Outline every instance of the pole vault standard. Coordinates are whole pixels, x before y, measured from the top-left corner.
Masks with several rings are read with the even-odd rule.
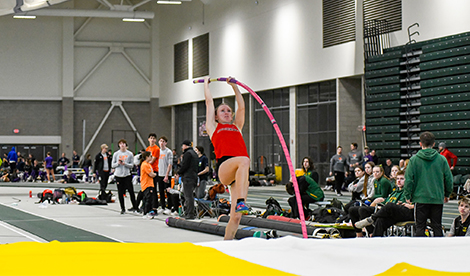
[[[308,238],[303,208],[298,185],[290,155],[285,141],[283,137],[279,127],[271,112],[259,95],[246,85],[235,79],[231,79],[230,82],[234,83],[242,87],[250,93],[258,102],[262,107],[270,120],[275,130],[280,142],[287,161],[293,184],[295,192],[301,223],[303,238]],[[210,82],[218,81],[222,82],[226,82],[227,78],[219,77],[221,78],[210,79]],[[204,79],[193,80],[193,83],[204,83]]]

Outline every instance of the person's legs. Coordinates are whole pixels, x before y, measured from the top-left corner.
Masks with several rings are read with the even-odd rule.
[[[121,209],[121,213],[125,212],[124,194],[126,190],[125,185],[125,184],[123,181],[124,178],[119,177],[115,177],[118,191],[118,197]]]
[[[147,187],[143,193],[143,213],[144,215],[151,211],[152,209],[153,201],[153,197],[155,193],[154,188],[155,187]]]
[[[158,176],[154,177],[157,179],[158,185],[158,189],[160,196],[160,204],[163,210],[164,209],[166,208],[165,196],[166,192],[166,183],[163,181],[164,177]]]
[[[194,190],[196,186],[196,180],[189,179],[184,177],[183,182],[183,189],[185,201],[185,218],[191,218],[189,219],[195,218],[194,197]]]
[[[443,236],[442,227],[442,218],[443,204],[429,204],[430,208],[429,207],[430,212],[429,215],[431,222],[431,226],[433,230],[434,234],[434,237],[441,237]]]
[[[204,198],[206,186],[207,184],[207,180],[200,180],[198,186],[197,185],[195,192],[196,194],[196,198]]]
[[[416,203],[415,204],[415,212],[414,212],[416,228],[416,236],[419,237],[425,237],[425,232],[428,215],[428,204]]]
[[[153,179],[155,190],[155,195],[153,200],[154,200],[153,204],[154,208],[158,208],[159,206],[159,205],[158,199],[159,197],[157,193],[157,187],[159,187],[158,182],[158,176],[155,176]],[[161,192],[160,195],[161,197]]]
[[[237,206],[239,201],[245,201],[247,196],[249,184],[249,173],[250,159],[247,157],[234,157],[225,161],[220,165],[218,175],[221,182],[225,185],[231,185],[231,202],[230,219],[226,227],[224,239],[227,240],[233,240],[239,225],[242,213],[237,213]],[[231,184],[234,180],[236,181],[232,184]]]
[[[145,206],[144,196],[144,192],[141,190],[140,190],[137,195],[136,202],[136,204],[139,208],[141,202],[142,202],[142,206],[141,209],[144,210]],[[153,200],[153,198],[151,199]],[[152,202],[153,205],[153,201]]]
[[[375,207],[365,206],[361,206],[358,211],[359,215],[359,219],[362,220],[371,216],[375,211]],[[371,234],[373,233],[373,226],[367,226],[366,228],[368,233]]]
[[[344,172],[335,171],[334,173],[335,175],[335,189],[337,194],[341,194],[341,190],[344,180],[345,175]]]
[[[47,169],[46,167],[46,176],[48,181],[50,182],[50,169]]]
[[[362,233],[362,229],[359,229],[354,226],[356,222],[360,221],[359,220],[359,208],[363,206],[351,206],[353,207],[349,208],[349,214],[351,219],[352,225],[353,226],[356,233],[356,237],[363,237]]]
[[[293,196],[288,199],[288,204],[289,204],[291,208],[291,212],[292,218],[299,218],[299,213],[297,205],[297,201],[295,196]]]
[[[108,184],[109,176],[109,172],[107,172],[101,171],[100,173],[99,171],[100,183],[100,194],[102,195],[106,194],[106,189]]]
[[[134,191],[132,181],[132,175],[131,175],[124,177],[125,186],[125,190],[126,188],[128,192],[129,190],[129,196],[134,210],[138,210],[138,206],[136,204],[136,200]]]

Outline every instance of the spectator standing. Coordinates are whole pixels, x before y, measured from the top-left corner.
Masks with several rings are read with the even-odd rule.
[[[152,157],[149,163],[152,167],[153,171],[158,175],[159,168],[158,161],[159,163],[160,149],[156,144],[157,142],[157,137],[155,133],[150,133],[148,136],[149,146],[145,150],[150,152]],[[165,204],[165,200],[164,193],[162,194],[160,189],[160,208],[157,209],[159,213],[163,212],[166,206]],[[154,183],[155,191],[157,191],[158,183],[158,177],[154,177],[156,178],[153,178]],[[155,200],[154,205],[156,208],[158,205],[158,196],[155,196],[154,199]]]
[[[53,181],[55,181],[55,178],[53,166],[53,159],[50,152],[47,152],[47,157],[45,159],[45,168],[47,176],[48,182],[50,183],[50,175],[51,173],[53,177]]]
[[[58,162],[58,166],[63,166],[65,168],[70,162],[70,161],[66,156],[65,152],[63,152],[61,156],[61,158],[59,158]]]
[[[100,199],[105,199],[101,197],[105,196],[109,177],[111,169],[111,165],[112,157],[109,153],[108,151],[108,147],[105,143],[101,145],[101,150],[95,157],[93,172],[93,177],[98,180],[97,176],[98,174],[100,185],[100,194],[101,198]]]
[[[370,157],[371,155],[372,159],[371,161],[375,163],[373,164],[379,164],[379,158],[376,154],[376,150],[374,149],[373,148],[370,152]]]
[[[194,202],[194,191],[197,185],[197,181],[198,159],[197,155],[193,149],[189,140],[184,140],[182,144],[183,158],[182,157],[181,167],[176,175],[178,179],[180,174],[182,176],[184,199],[185,197],[185,219],[195,219]]]
[[[425,236],[426,223],[428,218],[431,220],[431,226],[435,236],[439,237],[443,236],[442,229],[442,217],[443,203],[447,202],[453,188],[453,183],[452,174],[447,161],[445,157],[432,148],[435,144],[435,136],[430,132],[423,132],[420,136],[420,144],[421,148],[416,155],[411,158],[406,169],[404,193],[408,202],[414,202],[415,208],[416,236]]]
[[[342,196],[341,189],[345,179],[345,174],[348,170],[346,161],[346,157],[342,154],[342,147],[338,145],[336,155],[333,156],[330,160],[330,171],[329,175],[332,176],[334,173],[335,179],[335,188],[337,195],[338,196]]]
[[[10,171],[12,174],[15,170],[16,172],[16,167],[18,160],[18,156],[15,147],[13,146],[11,150],[8,154],[7,159],[10,167]]]
[[[363,160],[363,156],[361,152],[357,150],[358,146],[358,144],[354,142],[349,146],[351,150],[348,154],[347,160],[347,164],[349,168],[349,176],[346,181],[346,183],[350,183],[354,181],[355,179],[355,175],[354,171],[355,167],[360,166],[362,166]]]
[[[92,163],[91,156],[92,155],[88,154],[87,153],[86,158],[83,163],[82,166],[85,173],[85,180],[86,182],[90,182],[89,175],[90,171],[90,167],[92,167]],[[109,165],[108,168],[110,167]]]
[[[368,146],[365,146],[364,149],[363,164],[366,164],[368,162],[373,162],[373,157],[370,155],[369,148]],[[373,163],[377,165],[379,164]]]
[[[455,167],[457,163],[457,156],[447,149],[446,144],[442,142],[438,146],[440,154],[445,157],[451,170],[453,170]]]
[[[78,155],[78,154],[74,149],[72,159],[72,168],[79,168],[80,159],[80,155]]]
[[[138,208],[132,183],[132,179],[131,170],[134,166],[133,159],[133,153],[126,149],[128,145],[126,139],[122,139],[118,141],[118,143],[120,149],[114,153],[111,165],[115,170],[114,173],[118,190],[118,196],[120,204],[121,210],[121,214],[124,214],[126,210],[125,209],[124,194],[126,193],[126,189],[129,193],[129,196],[131,200],[132,206],[128,211],[133,212],[138,212]]]
[[[194,150],[198,156],[198,182],[196,190],[195,189],[196,194],[196,198],[203,198],[205,194],[205,190],[206,188],[209,175],[209,162],[207,157],[204,153],[204,148],[201,146],[196,146]]]
[[[172,200],[170,196],[166,193],[166,189],[171,186],[171,182],[173,159],[173,155],[172,150],[167,147],[168,139],[166,136],[161,136],[158,141],[160,148],[158,164],[159,169],[158,170],[158,184],[160,197],[163,197],[165,200],[165,194],[167,194],[168,204],[169,206],[162,211],[166,215],[170,215],[171,211],[170,200]]]

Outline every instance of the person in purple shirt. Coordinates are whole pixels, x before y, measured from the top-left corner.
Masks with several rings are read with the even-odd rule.
[[[55,178],[54,171],[52,163],[53,163],[53,159],[50,152],[47,152],[47,157],[45,159],[45,167],[47,175],[48,182],[50,183],[50,174],[52,174],[53,180],[54,182],[55,180]]]
[[[373,162],[373,157],[371,154],[370,156],[369,147],[367,146],[364,147],[363,161],[363,165],[364,165],[368,162]]]

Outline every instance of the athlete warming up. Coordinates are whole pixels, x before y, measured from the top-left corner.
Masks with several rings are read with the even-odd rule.
[[[209,77],[204,78],[204,89],[206,105],[206,130],[213,144],[217,162],[217,171],[219,179],[223,185],[230,185],[231,199],[231,203],[230,219],[227,225],[224,238],[226,240],[233,240],[237,231],[242,215],[248,213],[248,208],[245,204],[249,185],[249,171],[250,161],[244,141],[241,133],[245,120],[245,104],[242,96],[236,84],[230,82],[231,78],[227,78],[227,83],[232,87],[235,93],[237,104],[236,116],[234,117],[231,107],[224,103],[215,108],[212,96],[209,87]]]

